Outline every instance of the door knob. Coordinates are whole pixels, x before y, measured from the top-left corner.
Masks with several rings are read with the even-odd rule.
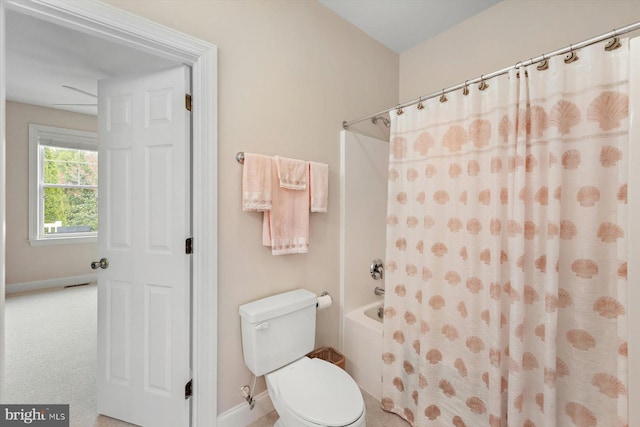
[[[91,268],[95,270],[99,268],[106,269],[108,268],[109,264],[108,260],[107,258],[103,258],[99,261],[95,261],[91,263]]]

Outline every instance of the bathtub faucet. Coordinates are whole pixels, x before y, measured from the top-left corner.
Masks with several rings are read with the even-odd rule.
[[[378,296],[384,296],[385,294],[385,289],[381,288],[376,286],[374,289],[374,293]]]
[[[382,280],[384,277],[384,269],[383,262],[381,259],[377,258],[375,259],[374,259],[370,267],[370,273],[371,277],[375,280]]]

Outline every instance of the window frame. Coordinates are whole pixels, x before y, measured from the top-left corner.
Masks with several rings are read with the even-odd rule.
[[[52,146],[61,148],[98,151],[98,140],[97,133],[72,129],[41,125],[29,123],[29,242],[31,246],[37,246],[63,244],[94,243],[98,241],[98,232],[64,233],[49,235],[44,233],[44,162],[42,146]]]

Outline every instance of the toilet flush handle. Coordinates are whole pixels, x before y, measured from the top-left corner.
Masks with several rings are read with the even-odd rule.
[[[269,322],[264,322],[255,326],[253,327],[257,330],[263,330],[269,328]]]

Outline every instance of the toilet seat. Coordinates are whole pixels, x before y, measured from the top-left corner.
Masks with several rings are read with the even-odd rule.
[[[267,375],[272,386],[277,388],[280,404],[285,405],[294,416],[311,424],[334,427],[350,425],[360,418],[364,411],[364,402],[360,391],[354,380],[342,369],[324,360],[305,357]]]

